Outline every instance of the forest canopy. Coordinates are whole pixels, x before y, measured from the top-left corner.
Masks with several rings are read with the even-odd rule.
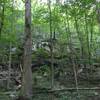
[[[0,0],[0,100],[3,98],[3,100],[50,100],[100,100],[100,96],[99,92],[100,88],[100,33],[100,0]]]

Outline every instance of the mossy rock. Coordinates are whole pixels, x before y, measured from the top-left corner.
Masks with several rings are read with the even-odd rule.
[[[42,48],[40,48],[32,54],[32,59],[41,58],[49,58],[49,56],[50,56],[48,51]]]

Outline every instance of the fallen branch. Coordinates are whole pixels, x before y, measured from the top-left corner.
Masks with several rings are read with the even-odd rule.
[[[68,92],[73,92],[77,91],[77,88],[72,88],[60,89],[56,89],[52,90],[47,88],[48,89],[45,88],[41,89],[37,88],[39,89],[35,90],[36,91],[32,93],[34,94],[38,94],[47,93],[52,93],[61,92],[65,92],[70,91]],[[78,90],[100,90],[100,88],[99,87],[96,87],[92,88],[78,88]],[[15,93],[16,95],[17,91],[16,93],[13,91],[7,91],[9,92],[0,93],[1,94],[10,95],[11,93]]]
[[[81,90],[100,90],[100,88],[98,87],[94,87],[96,88],[71,88],[59,89],[52,90],[48,89],[40,89],[36,91],[38,92],[34,92],[35,94],[48,93],[61,92],[67,92],[65,91],[74,92],[78,90],[76,89]]]

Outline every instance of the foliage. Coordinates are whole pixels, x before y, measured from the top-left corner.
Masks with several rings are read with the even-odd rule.
[[[43,41],[47,40],[48,45],[46,46],[50,49],[48,51],[46,47],[37,47],[36,50],[32,49],[32,61],[39,61],[38,64],[37,71],[33,71],[33,78],[36,77],[41,76],[39,80],[38,78],[39,87],[43,87],[48,86],[50,87],[51,81],[50,83],[51,71],[51,67],[46,64],[42,65],[44,66],[39,67],[40,62],[44,63],[42,62],[45,60],[49,60],[50,64],[54,65],[54,79],[55,85],[54,83],[55,88],[59,88],[63,87],[65,88],[70,85],[75,85],[73,81],[75,76],[73,72],[73,61],[75,64],[77,75],[79,82],[79,86],[85,86],[89,85],[91,87],[95,85],[94,83],[90,82],[88,78],[90,77],[94,81],[91,76],[95,75],[97,69],[100,64],[100,17],[99,19],[100,13],[100,2],[97,2],[93,0],[65,0],[65,2],[60,4],[61,0],[54,2],[56,3],[51,3],[51,5],[48,3],[41,3],[37,1],[39,0],[32,0],[32,7],[31,5],[32,18],[31,29],[32,33],[33,47],[38,44],[42,44]],[[23,42],[25,37],[24,30],[24,17],[25,17],[23,7],[21,10],[18,6],[17,8],[16,0],[14,2],[11,0],[0,0],[0,64],[4,64],[9,65],[9,59],[10,53],[11,51],[12,61],[12,66],[18,68],[19,71],[19,67],[22,63],[23,54],[24,46]],[[77,99],[77,92],[73,93],[74,94],[68,93],[66,92],[65,94],[61,93],[55,94],[56,99],[59,100],[64,100]],[[37,100],[41,99],[41,97],[44,97],[43,100],[50,98],[48,97],[46,99],[44,93],[43,96],[41,93],[40,97],[34,96]],[[80,96],[80,100],[87,99],[89,93],[87,93],[87,96],[81,95]],[[83,72],[80,72],[78,77],[78,72],[81,68]],[[50,10],[48,6],[52,7],[51,8],[51,17],[49,9]],[[13,66],[16,61],[19,65]],[[49,37],[52,32],[52,39]],[[52,31],[50,34],[50,23],[51,25],[51,31]],[[7,99],[6,95],[1,95],[3,96]],[[10,49],[10,45],[11,43],[12,47]],[[88,74],[90,73],[94,74],[92,75]],[[94,76],[94,77],[96,81],[96,77]],[[89,84],[84,84],[86,82]],[[15,51],[12,50],[15,48]],[[53,49],[53,51],[49,51]],[[82,80],[82,85],[81,83]],[[90,94],[93,95],[95,94]]]

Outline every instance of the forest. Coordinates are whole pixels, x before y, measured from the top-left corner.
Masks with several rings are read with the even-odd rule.
[[[0,100],[100,100],[100,0],[0,0]]]

